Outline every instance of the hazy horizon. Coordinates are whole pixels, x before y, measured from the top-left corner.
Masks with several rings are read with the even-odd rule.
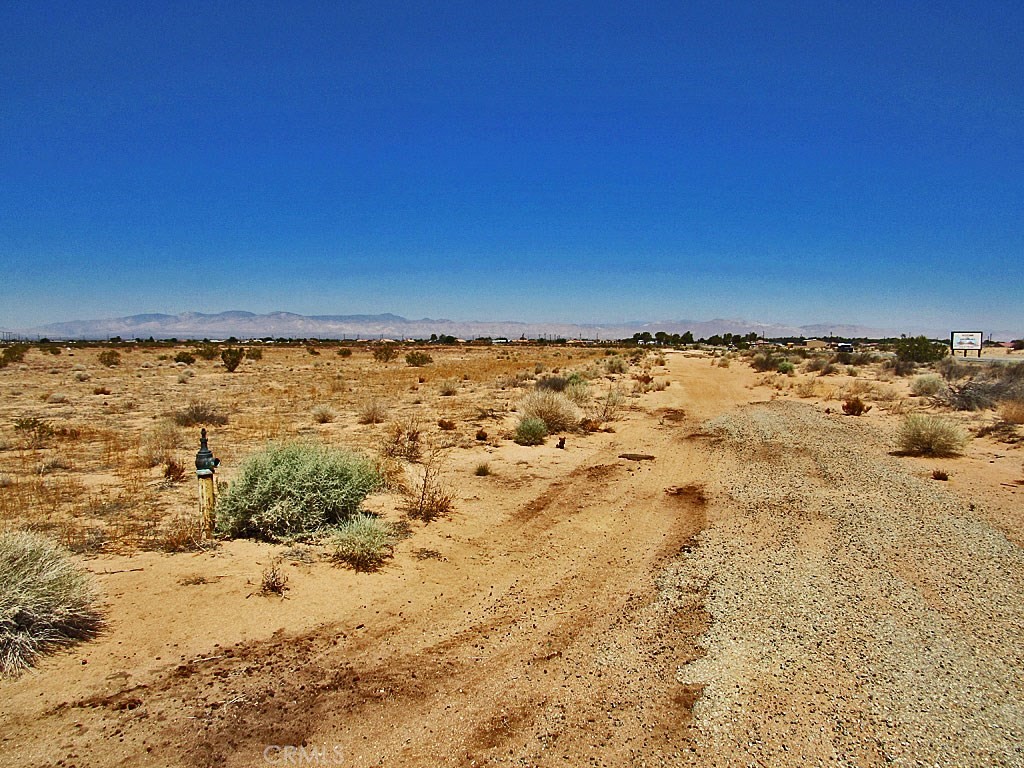
[[[411,6],[393,2],[176,8],[145,1],[126,7],[89,2],[17,4],[4,10],[0,72],[4,90],[1,126],[0,329],[155,312],[288,311],[306,315],[396,313],[406,316],[586,323],[729,317],[790,325],[832,322],[877,327],[1023,329],[1019,274],[1024,255],[1024,6],[966,2],[904,5],[776,2],[767,5],[650,3],[634,9],[617,3]]]

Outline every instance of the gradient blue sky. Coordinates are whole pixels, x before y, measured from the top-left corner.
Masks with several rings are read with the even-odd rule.
[[[1008,2],[564,3],[44,2],[7,1],[0,16],[0,328],[147,312],[245,310],[331,314],[393,312],[410,317],[571,321],[736,317],[769,322],[1024,329],[1024,3]]]

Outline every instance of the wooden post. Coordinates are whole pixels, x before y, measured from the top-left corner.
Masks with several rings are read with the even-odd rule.
[[[196,473],[199,483],[199,490],[201,539],[212,538],[215,526],[215,513],[216,495],[214,471],[219,464],[219,459],[215,459],[209,447],[206,429],[204,427],[201,431],[200,449],[196,455]]]

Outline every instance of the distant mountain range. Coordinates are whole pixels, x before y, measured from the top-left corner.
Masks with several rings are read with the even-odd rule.
[[[20,331],[24,335],[63,339],[149,338],[210,339],[267,337],[377,339],[427,338],[434,334],[469,339],[481,337],[617,339],[628,338],[639,332],[693,333],[696,338],[726,333],[746,334],[753,331],[768,338],[792,336],[810,338],[833,336],[878,338],[921,333],[936,338],[944,338],[951,329],[890,329],[841,324],[785,325],[734,319],[715,319],[706,321],[676,320],[656,322],[640,321],[612,324],[537,323],[510,321],[457,321],[427,318],[412,320],[393,314],[308,316],[287,312],[260,314],[243,311],[228,311],[214,314],[187,312],[179,314],[143,314],[117,318],[54,323]],[[993,339],[1008,339],[1020,337],[1009,331],[993,331]]]

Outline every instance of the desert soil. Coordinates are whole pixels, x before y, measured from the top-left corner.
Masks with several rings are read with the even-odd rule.
[[[416,524],[383,571],[360,574],[320,560],[316,549],[230,540],[210,551],[169,554],[136,550],[82,557],[107,596],[109,625],[101,637],[45,660],[35,671],[0,683],[0,763],[27,766],[489,765],[1024,766],[1024,567],[1019,446],[974,439],[963,457],[936,461],[891,455],[897,415],[877,408],[861,419],[842,416],[828,397],[798,398],[737,362],[725,369],[702,357],[671,353],[659,374],[669,387],[631,400],[609,432],[568,436],[567,446],[520,447],[504,439],[453,446],[445,473],[457,495],[454,514],[429,524]],[[261,569],[280,560],[289,578],[284,597],[258,593]],[[369,504],[393,516],[398,502],[385,494]],[[373,429],[330,425],[339,434],[366,438]],[[943,484],[929,476],[940,465],[952,478]],[[472,470],[486,460],[492,474],[477,477]]]

